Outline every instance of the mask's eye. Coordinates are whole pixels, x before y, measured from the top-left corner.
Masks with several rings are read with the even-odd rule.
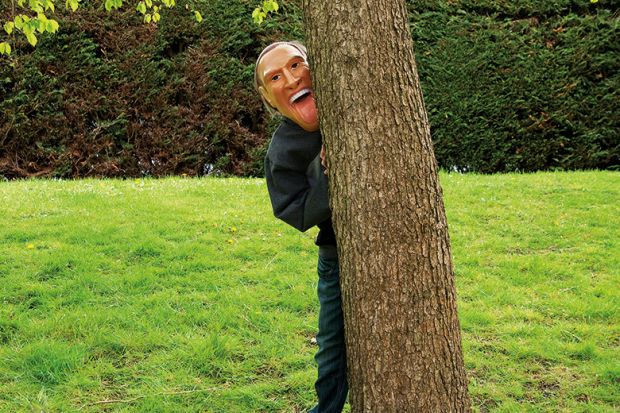
[[[271,79],[273,82],[274,80],[274,82],[279,80],[280,79],[280,75],[278,74],[274,75]]]
[[[299,65],[299,64],[297,61],[295,64],[294,62],[291,66],[292,69],[296,69]]]

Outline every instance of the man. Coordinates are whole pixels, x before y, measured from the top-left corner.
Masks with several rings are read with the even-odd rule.
[[[268,189],[275,216],[301,231],[317,226],[320,230],[315,242],[319,249],[318,269],[319,326],[317,337],[318,351],[315,357],[318,367],[318,378],[315,385],[319,403],[309,412],[314,413],[338,413],[342,411],[348,391],[343,317],[342,313],[337,250],[329,206],[327,177],[321,161],[324,156],[315,101],[305,47],[298,42],[277,42],[266,47],[257,60],[255,72],[255,85],[268,112],[282,115],[282,122],[273,135],[265,160],[265,172]]]

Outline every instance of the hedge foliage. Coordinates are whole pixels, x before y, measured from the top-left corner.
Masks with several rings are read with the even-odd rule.
[[[0,174],[7,178],[34,176],[72,177],[228,173],[240,175],[260,175],[267,139],[275,124],[264,111],[252,87],[254,62],[262,47],[272,41],[287,38],[302,39],[301,12],[297,1],[281,2],[280,14],[258,28],[250,19],[255,0],[210,0],[202,5],[203,23],[194,23],[181,0],[174,9],[164,11],[159,27],[144,25],[134,10],[107,14],[98,0],[87,0],[76,13],[60,16],[61,30],[56,36],[43,36],[35,49],[23,43],[14,48],[14,66],[0,60]],[[618,85],[619,26],[618,1],[560,0],[547,1],[424,0],[408,2],[420,76],[440,166],[450,170],[490,172],[596,168],[618,169],[620,162]]]

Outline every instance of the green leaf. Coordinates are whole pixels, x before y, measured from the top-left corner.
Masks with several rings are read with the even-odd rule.
[[[144,22],[146,23],[150,23],[152,19],[151,15],[150,14],[146,14],[144,17]]]
[[[6,33],[10,35],[12,32],[15,25],[13,22],[6,22],[4,25],[4,29]]]
[[[144,2],[142,1],[140,2],[139,2],[136,8],[136,10],[140,12],[140,13],[144,15],[146,12],[146,6]]]
[[[36,30],[40,33],[42,33],[46,32],[48,19],[47,18],[43,13],[39,13],[36,20]]]
[[[9,55],[11,50],[9,44],[5,42],[0,42],[0,55],[5,54]]]
[[[29,6],[32,11],[39,13],[44,11],[40,0],[29,0]]]
[[[59,27],[59,26],[58,22],[52,19],[49,19],[47,23],[47,31],[51,33],[55,33],[58,31]]]
[[[259,25],[262,24],[263,21],[266,16],[266,14],[262,11],[261,7],[258,7],[253,11],[252,16],[254,22]]]
[[[106,11],[110,12],[113,6],[114,5],[113,0],[106,0],[105,3],[105,7]]]
[[[46,31],[47,25],[47,21],[45,21],[37,19],[36,22],[35,26],[35,30],[40,33],[44,33]]]
[[[279,8],[278,3],[274,0],[265,0],[262,7],[264,12],[266,13],[273,12],[277,12]]]
[[[37,42],[37,39],[35,35],[31,32],[27,33],[26,32],[26,36],[28,41],[33,47],[36,46]]]
[[[53,13],[54,11],[54,4],[53,0],[43,0],[42,3],[44,10],[51,10]]]
[[[156,13],[153,14],[153,21],[156,22],[160,21],[160,14],[156,12]]]
[[[21,30],[23,26],[23,22],[24,24],[22,17],[18,15],[14,19],[14,24],[16,28]]]
[[[261,6],[256,7],[256,8],[252,14],[252,17],[255,23],[260,25],[262,23],[269,13],[274,13],[279,10],[279,6],[277,0],[264,0]]]
[[[78,6],[79,5],[78,0],[66,0],[66,7],[69,8],[74,12],[77,10]]]
[[[196,19],[199,24],[203,19],[199,11],[194,11],[194,14]]]
[[[145,0],[146,2],[146,6],[150,8],[152,7],[152,0]]]
[[[34,28],[33,30],[32,24],[28,23],[24,23],[22,30],[23,31],[25,35],[33,34],[34,32]]]
[[[19,7],[23,7],[25,2],[25,0],[18,0],[18,2],[17,2]]]

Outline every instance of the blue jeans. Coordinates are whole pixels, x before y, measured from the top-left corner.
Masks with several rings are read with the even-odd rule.
[[[319,349],[315,356],[318,367],[318,378],[315,387],[318,398],[318,404],[308,413],[340,413],[344,406],[348,391],[348,385],[346,373],[346,357],[344,335],[344,323],[342,309],[341,294],[339,282],[339,272],[338,259],[319,257],[318,266],[318,272],[319,278],[317,291],[320,305],[318,334],[316,338]]]

